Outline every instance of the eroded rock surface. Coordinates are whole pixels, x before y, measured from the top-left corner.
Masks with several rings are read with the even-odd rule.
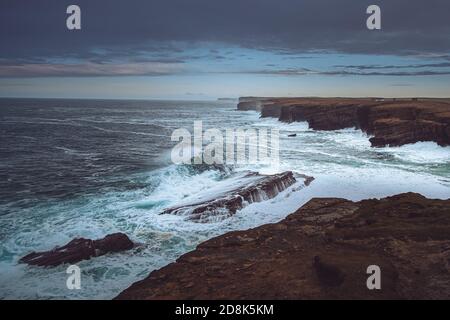
[[[354,127],[360,129],[373,137],[370,140],[373,147],[393,146],[399,146],[420,141],[433,141],[442,146],[450,146],[450,101],[446,99],[359,99],[337,98],[245,98],[238,105],[238,110],[247,110],[252,109],[261,112],[261,117],[275,117],[284,122],[307,121],[310,127],[315,130],[335,130]]]
[[[231,232],[203,243],[194,251],[182,256],[174,263],[152,273],[145,279],[134,284],[119,295],[117,299],[450,299],[450,200],[430,200],[418,194],[409,193],[379,200],[366,200],[358,202],[332,198],[314,199],[279,223],[267,225],[245,231]],[[367,267],[374,264],[381,268],[381,290],[368,290],[366,283],[368,276]]]
[[[190,220],[198,222],[209,222],[218,218],[228,217],[234,214],[248,204],[259,202],[273,198],[286,189],[291,186],[297,181],[292,172],[289,171],[273,175],[262,175],[255,173],[249,173],[244,177],[236,180],[230,179],[230,187],[219,185],[220,193],[215,192],[211,189],[211,196],[204,198],[191,200],[186,203],[176,207],[166,209],[162,214],[169,214],[184,215]],[[302,175],[295,175],[299,178],[304,180],[305,186],[309,185],[314,178]]]

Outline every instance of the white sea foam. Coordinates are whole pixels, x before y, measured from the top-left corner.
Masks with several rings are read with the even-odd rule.
[[[276,128],[283,131],[294,132],[299,132],[314,131],[311,129],[309,129],[309,126],[307,122],[295,122],[289,123],[281,122],[274,118],[261,118],[257,122],[253,123],[253,126],[258,127],[265,127]]]
[[[399,147],[395,147],[391,148],[389,147],[380,149],[384,152],[389,153],[393,155],[397,158],[406,161],[417,163],[425,163],[429,164],[434,163],[450,163],[450,147],[440,147],[437,143],[433,142],[417,142],[417,143],[405,145]]]
[[[306,123],[285,124],[271,118],[259,119],[256,112],[238,112],[227,110],[226,115],[233,118],[242,127],[267,127],[277,128],[286,133],[297,133],[296,137],[290,138],[281,134],[280,165],[250,165],[235,168],[232,179],[228,180],[226,173],[211,168],[203,171],[196,170],[192,167],[171,165],[141,175],[148,187],[122,192],[111,192],[63,201],[43,203],[38,207],[24,208],[19,215],[2,216],[3,239],[0,248],[0,298],[69,298],[73,299],[98,298],[112,298],[132,283],[145,277],[151,271],[162,267],[192,249],[201,242],[229,231],[246,229],[279,221],[314,197],[341,197],[356,201],[368,198],[379,198],[405,192],[418,192],[428,197],[445,199],[450,197],[450,185],[449,150],[427,142],[395,148],[371,148],[368,138],[361,130],[347,129],[327,132],[310,130]],[[258,203],[250,204],[228,219],[203,224],[187,221],[185,217],[159,213],[164,209],[190,200],[211,197],[233,185],[233,179],[241,178],[250,171],[266,174],[273,174],[289,170],[313,176],[316,180],[308,187],[302,189],[302,183],[297,183],[278,194],[275,198]],[[107,234],[120,231],[125,233],[141,245],[129,252],[107,255],[78,263],[82,270],[82,290],[68,291],[65,286],[66,275],[64,266],[49,269],[17,265],[17,258],[33,250],[46,250],[65,243],[76,237],[100,238]],[[161,155],[162,161],[167,159],[168,155]]]

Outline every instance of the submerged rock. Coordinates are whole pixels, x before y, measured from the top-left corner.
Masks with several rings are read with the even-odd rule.
[[[123,251],[131,249],[134,245],[127,235],[120,233],[115,233],[98,240],[94,240],[82,238],[78,238],[73,240],[61,247],[57,247],[49,251],[41,252],[33,252],[25,256],[18,261],[21,263],[25,263],[30,265],[45,266],[55,266],[67,263],[74,263],[110,253]]]
[[[358,202],[332,198],[312,199],[301,208],[280,222],[245,231],[231,232],[200,244],[197,249],[180,257],[176,262],[153,272],[145,279],[134,284],[119,295],[117,299],[324,299],[450,299],[450,200],[432,200],[415,193],[407,193],[379,200],[365,200]],[[369,290],[367,286],[367,268],[372,265],[379,266],[381,273],[381,290]]]
[[[230,179],[230,188],[220,186],[220,193],[216,193],[212,189],[210,195],[205,198],[195,199],[179,206],[164,210],[161,214],[168,214],[185,215],[190,220],[198,222],[208,222],[219,218],[228,217],[234,214],[248,204],[259,202],[273,198],[286,189],[296,183],[296,179],[291,171],[273,175],[262,175],[255,173],[250,173],[245,176],[238,179]],[[304,184],[309,185],[313,179],[312,177],[297,175],[305,180]]]

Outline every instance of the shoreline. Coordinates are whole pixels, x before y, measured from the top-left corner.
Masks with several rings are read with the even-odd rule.
[[[178,220],[175,230],[152,228],[152,221],[141,220],[146,226],[140,234],[126,228],[106,229],[94,234],[73,232],[61,240],[40,241],[40,247],[32,247],[20,253],[19,258],[34,250],[46,257],[46,250],[53,254],[59,252],[51,249],[66,243],[76,251],[75,256],[79,255],[81,246],[71,244],[95,242],[102,237],[117,232],[122,232],[130,237],[137,246],[127,252],[106,254],[102,257],[96,252],[85,257],[91,262],[80,262],[83,268],[94,270],[106,265],[109,270],[123,270],[123,275],[119,274],[105,281],[110,288],[105,291],[88,277],[84,280],[90,288],[81,295],[61,295],[61,297],[75,299],[97,297],[101,299],[111,299],[134,282],[139,281],[152,271],[165,267],[183,255],[194,250],[196,246],[234,230],[247,230],[279,222],[312,198],[343,198],[355,202],[371,198],[379,199],[411,191],[433,198],[448,199],[448,174],[432,172],[434,165],[448,172],[448,147],[442,148],[431,142],[408,146],[401,153],[399,148],[371,149],[367,135],[360,130],[348,129],[315,133],[305,122],[288,124],[275,118],[260,119],[258,112],[234,112],[235,105],[228,104],[222,106],[225,115],[231,112],[233,119],[247,129],[257,126],[278,128],[283,132],[282,141],[288,150],[294,150],[287,156],[288,162],[279,170],[283,172],[293,170],[300,179],[296,185],[291,185],[289,175],[280,176],[282,185],[275,188],[270,178],[261,180],[262,184],[252,184],[257,188],[268,188],[264,193],[274,199],[240,209],[241,203],[232,199],[252,195],[248,199],[259,199],[259,193],[254,194],[251,182],[264,177],[243,175],[243,171],[237,171],[237,177],[242,183],[238,185],[234,179],[224,179],[222,184],[218,184],[215,179],[206,181],[214,190],[209,198],[200,192],[202,203],[177,200],[167,210],[183,211],[179,217],[174,214],[164,215],[162,211],[149,209],[152,203],[139,196],[126,195],[125,200],[131,207],[117,210],[117,215],[111,216],[109,221],[116,222],[117,216],[136,219],[134,213],[146,214],[162,223]],[[171,195],[186,188],[180,188],[175,182],[195,189],[195,184],[203,181],[198,179],[207,166],[186,176],[176,174],[176,181],[158,180],[158,186]],[[194,238],[196,242],[189,247],[170,247],[176,254],[154,253],[150,243],[157,249],[168,235],[182,241]],[[18,266],[14,260],[11,268],[18,276],[28,279],[32,276],[38,279],[50,279],[50,274],[46,268],[19,268],[27,272],[16,271]],[[219,227],[211,226],[186,227],[184,221],[199,223],[217,222],[222,219],[221,215],[210,217],[197,210],[220,212],[223,206],[231,210],[230,217],[223,220]],[[176,169],[169,166],[156,170],[149,175],[153,180]],[[309,186],[302,176],[303,172],[317,179]],[[324,160],[332,160],[330,164],[325,163],[317,168],[314,161],[321,161],[322,154],[327,155]],[[89,216],[88,207],[80,207],[68,212],[79,215],[80,209]],[[191,210],[201,219],[182,215]],[[26,289],[20,288],[16,291],[10,291],[10,295],[23,292],[27,294]],[[275,174],[270,170],[262,170],[261,175],[265,176]],[[132,268],[125,264],[126,260],[136,263]],[[98,201],[111,200],[110,195],[106,195]],[[205,231],[197,236],[196,231],[204,227]],[[287,134],[296,132],[297,136],[291,137]],[[427,179],[428,173],[433,175],[433,179]],[[139,270],[139,276],[134,276],[135,270]],[[53,289],[52,285],[47,285],[48,291]],[[165,193],[156,195],[159,200]],[[11,289],[14,281],[8,281]],[[441,185],[439,178],[445,179]],[[165,262],[157,262],[155,257]],[[404,172],[403,165],[409,170]],[[226,194],[225,189],[233,192]],[[252,172],[254,168],[245,168]],[[77,243],[69,242],[73,238]],[[63,270],[63,266],[54,270]],[[337,155],[332,159],[327,157]]]
[[[357,202],[336,198],[314,198],[279,222],[244,231],[233,231],[203,242],[194,250],[183,255],[174,262],[158,270],[152,271],[147,278],[134,283],[114,299],[206,299],[435,299],[450,298],[450,280],[448,263],[450,256],[450,200],[433,200],[416,193],[403,193],[386,198],[361,200]],[[424,136],[442,146],[450,145],[450,133],[450,111],[441,112],[442,108],[450,110],[450,101],[420,101],[416,100],[376,101],[372,99],[334,99],[330,105],[330,99],[250,98],[241,98],[237,109],[259,111],[262,117],[274,117],[284,122],[307,121],[313,130],[334,130],[355,127],[375,135],[372,146],[385,146],[387,141],[396,141],[390,145],[399,146],[420,141]],[[383,289],[372,291],[366,288],[366,267],[378,264],[383,271]],[[426,124],[422,131],[418,130],[418,123],[427,122],[426,117],[436,117],[444,122]],[[441,128],[428,136],[428,125]],[[405,125],[399,129],[400,134],[392,130],[399,122]],[[421,284],[419,291],[411,282]],[[403,134],[405,130],[413,135]]]
[[[422,98],[402,99],[367,98],[270,98],[244,97],[239,100],[237,109],[244,111],[252,110],[260,113],[262,118],[271,117],[287,123],[306,121],[312,130],[327,131],[343,129],[355,127],[372,136],[370,140],[372,147],[397,146],[423,141],[432,141],[441,146],[450,146],[450,99],[426,99]]]
[[[265,225],[250,230],[230,232],[202,243],[195,250],[180,257],[177,261],[151,273],[148,277],[135,283],[118,295],[115,299],[124,300],[134,299],[171,300],[197,299],[201,300],[226,299],[278,300],[285,299],[450,299],[450,270],[448,263],[450,256],[450,200],[433,200],[414,193],[407,193],[378,200],[373,199],[356,202],[335,198],[315,198],[278,223]],[[369,290],[366,286],[367,268],[374,265],[381,268],[383,285],[380,290]]]

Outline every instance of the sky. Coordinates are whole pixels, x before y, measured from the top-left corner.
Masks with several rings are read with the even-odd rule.
[[[234,98],[241,96],[305,96],[450,97],[450,0],[166,0],[1,0],[0,5],[0,97],[100,98],[121,99],[162,99],[207,100],[227,97]],[[66,26],[66,8],[74,3],[81,8],[81,30],[68,30]],[[377,4],[381,9],[381,30],[367,30],[367,6]]]

